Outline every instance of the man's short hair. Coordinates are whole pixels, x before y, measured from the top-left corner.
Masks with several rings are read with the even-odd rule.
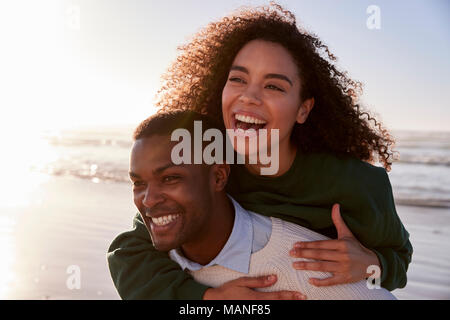
[[[134,130],[133,138],[135,141],[141,139],[150,137],[154,135],[170,135],[177,129],[185,129],[189,131],[192,136],[194,136],[194,121],[202,121],[202,133],[209,129],[218,129],[223,132],[223,126],[221,126],[209,116],[190,110],[176,110],[178,111],[163,112],[159,112],[151,116],[139,124],[139,126]]]

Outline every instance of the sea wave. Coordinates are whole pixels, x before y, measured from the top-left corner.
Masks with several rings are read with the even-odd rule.
[[[446,156],[417,156],[407,157],[406,158],[405,156],[394,162],[396,163],[413,164],[418,164],[434,166],[443,166],[450,167],[450,158]]]
[[[83,147],[90,146],[94,147],[109,146],[130,149],[133,143],[129,140],[114,139],[104,138],[100,139],[92,138],[66,138],[62,139],[58,137],[51,137],[46,139],[51,146],[58,147]]]
[[[428,207],[449,208],[450,208],[450,199],[446,199],[424,198],[420,198],[400,197],[396,197],[395,201],[396,205],[404,205],[413,206]]]
[[[56,168],[52,166],[47,167],[38,169],[34,168],[32,170],[51,175],[58,176],[74,177],[82,179],[90,180],[97,183],[100,182],[118,182],[123,183],[130,182],[128,175],[128,171],[124,169],[119,169],[112,171],[105,170],[101,171],[97,171],[93,172],[93,170],[85,168],[78,169],[74,168]]]

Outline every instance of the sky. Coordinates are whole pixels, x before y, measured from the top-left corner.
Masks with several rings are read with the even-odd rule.
[[[1,130],[6,134],[12,130],[49,130],[82,126],[108,126],[126,124],[135,125],[155,111],[152,106],[154,96],[160,85],[160,77],[176,57],[178,46],[187,42],[192,35],[208,23],[222,17],[240,6],[265,4],[269,1],[145,0],[17,0],[13,1],[0,1],[0,35],[2,40],[0,54],[0,107],[3,112]],[[446,0],[400,0],[394,1],[370,0],[279,0],[278,2],[296,15],[298,23],[318,36],[338,58],[338,66],[364,85],[362,101],[366,107],[377,115],[389,130],[450,131],[450,2]],[[366,9],[373,4],[379,9],[379,29],[368,28],[367,21],[374,14]]]

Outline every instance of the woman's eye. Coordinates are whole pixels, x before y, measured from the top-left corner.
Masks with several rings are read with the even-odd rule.
[[[285,92],[284,90],[277,86],[273,85],[267,85],[266,88],[273,90],[279,91],[281,92]]]
[[[234,82],[240,83],[244,83],[244,80],[240,78],[236,77],[231,77],[230,76],[229,81]]]

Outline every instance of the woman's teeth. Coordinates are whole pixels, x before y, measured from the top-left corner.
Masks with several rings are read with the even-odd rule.
[[[156,218],[152,218],[152,222],[157,225],[159,226],[163,226],[166,225],[179,218],[180,214],[176,214],[174,215],[170,214],[172,215],[163,216]]]
[[[238,114],[235,115],[236,120],[247,123],[254,124],[265,124],[266,122],[266,121],[255,118],[250,116],[246,116]]]

